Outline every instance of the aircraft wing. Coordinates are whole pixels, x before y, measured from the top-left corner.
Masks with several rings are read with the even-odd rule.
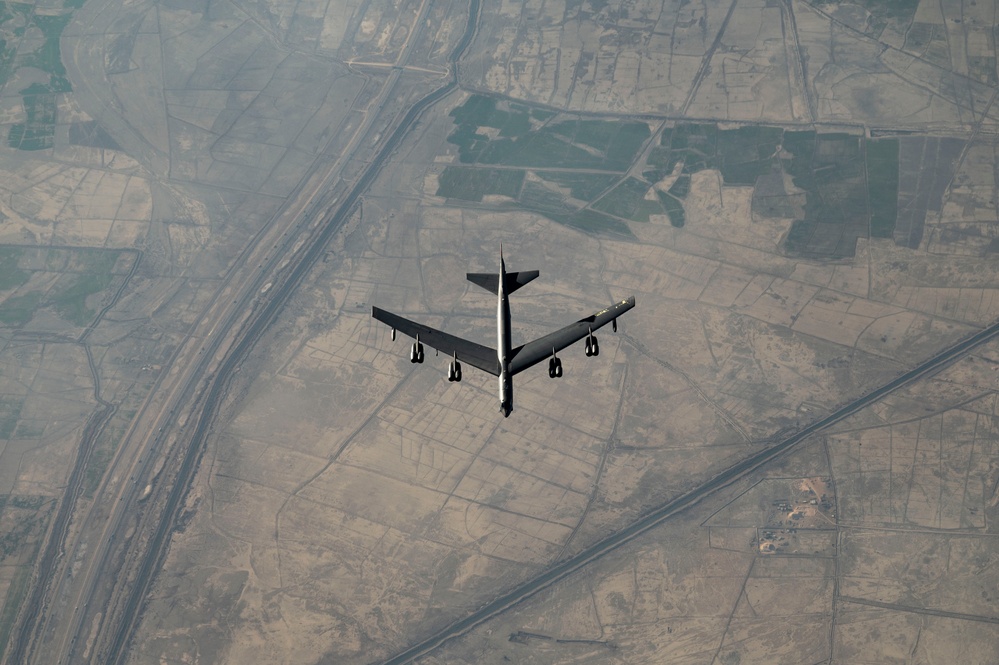
[[[557,352],[567,347],[608,323],[635,306],[635,298],[632,296],[627,299],[619,302],[592,315],[584,318],[557,331],[513,349],[509,367],[511,374],[516,374],[552,356],[553,351]]]
[[[456,356],[458,361],[466,363],[495,376],[499,376],[499,362],[495,350],[418,323],[376,307],[372,307],[373,318],[415,339],[419,337],[420,342],[435,349],[448,356]]]

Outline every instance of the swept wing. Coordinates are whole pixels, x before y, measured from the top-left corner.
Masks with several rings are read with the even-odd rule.
[[[567,347],[608,323],[635,306],[635,298],[632,296],[627,299],[619,302],[552,333],[527,343],[512,350],[509,371],[514,375],[552,356],[553,351],[557,352]]]
[[[415,322],[374,306],[372,310],[373,318],[415,339],[418,337],[419,342],[437,350],[448,356],[456,356],[458,360],[496,376],[500,373],[496,350],[455,336]]]

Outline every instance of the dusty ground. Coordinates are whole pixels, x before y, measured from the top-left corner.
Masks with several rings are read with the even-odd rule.
[[[0,657],[22,602],[39,547],[78,453],[87,420],[106,407],[115,413],[95,443],[83,487],[84,504],[93,493],[128,426],[177,347],[245,244],[280,207],[326,148],[358,122],[351,109],[367,103],[372,76],[354,73],[330,52],[309,52],[276,39],[280,31],[228,2],[215,7],[216,15],[204,16],[179,2],[168,6],[97,1],[82,7],[62,3],[5,5],[0,27],[4,43],[4,78],[0,92],[0,272],[0,540]],[[333,9],[329,21],[331,31],[348,20]],[[27,125],[29,140],[18,143],[13,137]]]
[[[136,662],[199,652],[189,625],[205,626],[207,644],[226,644],[223,660],[370,662],[389,655],[667,499],[698,484],[775,437],[886,381],[996,317],[998,276],[992,256],[979,253],[957,263],[945,253],[902,247],[890,239],[861,239],[852,259],[828,263],[789,258],[780,244],[792,220],[751,219],[752,188],[723,186],[716,172],[694,174],[682,230],[660,221],[630,225],[634,241],[586,235],[533,215],[458,207],[430,195],[424,173],[454,156],[445,111],[465,101],[455,97],[407,146],[365,200],[360,226],[343,253],[317,269],[285,323],[257,359],[237,413],[215,444],[192,497],[197,517],[175,542]],[[906,626],[900,649],[919,663],[963,640],[969,662],[981,662],[996,642],[987,606],[863,590],[872,552],[895,553],[899,566],[927,528],[949,547],[968,548],[968,566],[986,566],[996,555],[985,519],[995,478],[987,457],[995,435],[987,424],[961,454],[935,446],[902,445],[899,433],[841,431],[807,445],[787,461],[653,534],[448,647],[426,662],[546,662],[607,661],[754,662],[765,656],[786,662],[855,661],[859,650],[879,639],[869,629],[881,614]],[[464,271],[494,270],[501,240],[511,269],[541,268],[542,278],[513,297],[516,334],[521,340],[634,292],[640,304],[616,336],[605,332],[599,359],[568,351],[565,380],[552,384],[540,370],[518,377],[516,410],[510,420],[497,419],[493,379],[470,372],[460,385],[443,381],[445,359],[410,366],[406,346],[368,318],[371,303],[487,342],[492,334],[492,300],[463,280]],[[881,485],[850,451],[858,435],[874,461],[897,454],[896,522],[865,524],[856,511],[884,508]],[[913,404],[905,415],[880,416],[882,430],[912,429],[927,407]],[[942,376],[912,389],[929,391],[965,381],[962,373],[975,356]],[[948,586],[928,570],[904,574],[899,588]],[[964,160],[953,182],[971,178],[976,166]],[[223,582],[236,569],[247,578],[240,590]],[[869,411],[909,402],[901,394]],[[971,448],[980,450],[982,462],[967,466]],[[984,200],[995,192],[982,182],[976,194]],[[968,617],[926,615],[925,607]],[[943,207],[963,195],[951,187]],[[965,495],[962,483],[989,490]]]
[[[132,662],[368,663],[389,656],[797,427],[895,376],[999,316],[996,192],[994,3],[901,7],[780,3],[544,2],[484,3],[480,27],[459,69],[463,88],[428,113],[363,200],[357,230],[311,274],[272,332],[246,363],[189,498],[189,522],[176,536],[134,643]],[[120,250],[109,283],[89,296],[90,319],[41,301],[30,321],[3,328],[3,416],[14,424],[0,440],[0,532],[23,538],[0,563],[0,596],[10,606],[65,477],[85,418],[103,401],[120,403],[102,450],[111,451],[160,369],[242,246],[282,204],[325,148],[333,155],[405,42],[418,2],[158,4],[88,0],[68,24],[60,43],[71,91],[56,95],[59,118],[51,149],[30,153],[0,144],[0,242],[23,247]],[[426,658],[424,662],[911,662],[989,662],[996,649],[995,539],[995,345],[870,408],[791,455]],[[923,134],[953,141],[939,164],[922,153],[899,183],[900,225],[891,237],[860,237],[851,257],[824,261],[793,257],[784,245],[795,218],[754,215],[754,187],[728,185],[713,167],[692,174],[682,229],[661,217],[626,224],[631,236],[584,233],[491,197],[476,204],[437,197],[443,167],[459,163],[448,113],[478,90],[569,111],[646,114],[653,133],[679,119],[818,128],[864,136],[898,130],[916,132],[903,149],[919,152]],[[514,296],[515,337],[523,341],[634,292],[639,303],[615,335],[604,331],[598,359],[567,349],[564,379],[553,384],[539,367],[517,378],[516,411],[508,421],[498,416],[494,380],[470,370],[459,385],[444,381],[446,358],[411,367],[406,346],[369,318],[371,303],[487,343],[493,334],[493,300],[464,280],[465,271],[495,271],[501,241],[512,269],[540,269],[543,277]],[[437,2],[415,76],[440,77],[462,21],[463,2]],[[67,263],[45,270],[23,259],[31,278],[2,297],[57,293],[54,282],[87,272]],[[8,84],[0,96],[5,124],[26,120],[20,88]]]
[[[492,663],[649,662],[706,663],[772,662],[931,663],[954,659],[971,663],[991,663],[999,635],[996,625],[996,534],[989,524],[999,497],[995,492],[999,471],[993,461],[997,442],[995,393],[998,344],[992,343],[955,366],[849,419],[828,435],[806,443],[790,457],[632,543],[593,566],[420,661],[428,663]]]

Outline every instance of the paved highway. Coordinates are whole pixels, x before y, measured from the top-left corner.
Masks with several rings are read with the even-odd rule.
[[[404,68],[391,70],[347,147],[321,177],[307,177],[282,214],[274,218],[243,251],[161,375],[124,438],[97,493],[97,500],[87,505],[77,501],[87,455],[81,455],[73,472],[65,505],[43,557],[42,579],[26,605],[30,607],[7,659],[10,663],[117,662],[138,619],[138,609],[161,558],[176,515],[197,464],[206,429],[230,376],[323,252],[331,237],[351,215],[357,201],[421,112],[454,88],[453,67],[451,82],[412,106],[346,196],[333,197],[334,185],[360,149],[366,149],[391,119],[378,115],[391,104]],[[154,494],[140,507],[139,502],[147,479],[163,451],[169,451],[178,438],[177,419],[199,399],[201,412],[190,419],[198,424],[183,453],[179,471],[169,468],[160,473]],[[107,408],[92,418],[84,436],[92,442],[111,416]],[[142,539],[136,524],[139,516],[158,525],[150,539]],[[420,32],[413,30],[397,61],[404,66]],[[425,26],[430,0],[423,0],[415,26]],[[131,584],[120,584],[130,576],[122,576],[134,559],[138,572]],[[263,299],[261,290],[268,281],[275,284]],[[75,561],[83,565],[73,575],[67,574]],[[127,559],[127,548],[142,550]],[[116,589],[119,594],[127,598],[107,598]],[[83,511],[73,516],[71,507]],[[71,516],[75,526],[67,531]],[[131,542],[124,537],[131,530]]]
[[[82,455],[71,478],[67,507],[80,508],[77,514],[62,510],[43,554],[42,580],[26,606],[31,608],[7,658],[10,663],[123,662],[146,594],[159,567],[218,408],[235,371],[324,252],[329,241],[353,213],[357,202],[422,113],[456,87],[457,62],[472,40],[478,19],[478,0],[474,0],[464,35],[451,55],[450,81],[412,106],[383,142],[375,157],[349,189],[334,186],[357,153],[384,130],[379,112],[389,104],[408,61],[414,36],[422,30],[430,0],[423,0],[417,26],[342,155],[324,172],[304,181],[284,212],[269,223],[242,253],[158,380],[115,456],[92,505],[76,504],[86,455]],[[799,445],[805,438],[828,428],[893,391],[932,372],[999,334],[999,323],[958,344],[884,386],[836,410],[833,414],[752,456],[687,493],[636,520],[632,524],[499,597],[472,614],[384,662],[388,665],[407,663],[559,581]],[[162,454],[173,455],[157,482],[152,496],[139,506],[145,480]],[[93,441],[110,417],[109,406],[95,415],[88,424],[85,441]],[[75,560],[83,564],[71,578],[65,574]],[[274,285],[263,295],[260,290],[268,281]]]

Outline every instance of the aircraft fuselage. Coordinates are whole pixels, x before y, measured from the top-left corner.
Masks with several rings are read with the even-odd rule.
[[[511,352],[511,341],[510,337],[511,323],[509,300],[505,288],[505,263],[501,254],[501,262],[497,293],[497,354],[499,366],[498,384],[500,403],[500,410],[505,417],[509,417],[513,407],[513,385],[512,376],[509,370],[509,363]]]

